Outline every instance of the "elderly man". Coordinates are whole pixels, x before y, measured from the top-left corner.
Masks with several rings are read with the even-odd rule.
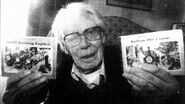
[[[160,103],[164,104],[168,100],[179,90],[179,84],[177,80],[167,72],[161,69],[154,65],[141,63],[133,63],[132,68],[128,69],[124,69],[124,74],[122,75],[122,69],[120,60],[116,59],[117,54],[114,48],[110,48],[104,45],[105,41],[106,31],[106,27],[104,23],[101,15],[93,8],[90,5],[82,3],[72,3],[67,6],[59,11],[53,23],[52,27],[52,31],[57,39],[61,50],[59,50],[58,58],[57,73],[57,77],[55,80],[51,80],[47,81],[47,78],[38,72],[23,71],[12,76],[8,79],[7,84],[6,90],[3,97],[3,101],[7,104],[37,104],[43,102],[47,104],[73,103],[80,104],[145,104]],[[61,54],[63,52],[68,55]]]

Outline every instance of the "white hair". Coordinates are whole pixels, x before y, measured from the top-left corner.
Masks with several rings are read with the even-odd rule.
[[[65,32],[73,26],[73,29],[75,25],[71,25],[77,22],[80,18],[84,18],[88,19],[104,29],[106,29],[105,26],[103,19],[103,18],[96,9],[94,9],[91,5],[84,3],[80,2],[76,2],[74,3],[69,4],[65,7],[60,9],[57,14],[55,18],[52,26],[52,30],[51,30],[53,34],[57,39],[59,44],[60,44],[61,49],[67,53],[66,47],[64,41]],[[75,26],[78,27],[78,25]]]

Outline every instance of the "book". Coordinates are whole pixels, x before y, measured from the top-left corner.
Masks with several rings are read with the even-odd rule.
[[[1,62],[2,76],[9,76],[13,74],[17,73],[24,70],[29,70],[37,72],[41,72],[50,79],[55,79],[56,77],[56,57],[57,47],[56,42],[54,37],[40,37],[26,36],[28,37],[24,37],[10,38],[8,39],[3,41],[1,45],[1,53],[2,57]]]
[[[138,62],[142,63],[151,64],[158,66],[162,71],[163,69],[167,71],[173,75],[185,75],[184,58],[184,51],[183,34],[182,30],[178,29],[174,30],[169,30],[161,31],[146,33],[136,34],[124,36],[121,36],[122,57],[123,61],[123,67],[124,69],[130,67],[132,67],[132,63],[134,62]]]

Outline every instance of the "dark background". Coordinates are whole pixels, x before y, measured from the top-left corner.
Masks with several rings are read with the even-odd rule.
[[[37,7],[33,5],[30,7],[27,31],[27,36],[47,36],[48,33],[51,28],[51,25],[56,14],[59,9],[60,8],[66,4],[71,2],[78,1],[83,1],[88,3],[92,5],[98,9],[103,16],[117,16],[125,18],[130,20],[145,27],[155,31],[168,30],[172,29],[172,24],[175,23],[181,23],[185,22],[185,0],[152,0],[152,4],[151,11],[146,11],[138,9],[126,8],[127,7],[111,6],[106,4],[106,0],[38,0],[42,3]],[[6,81],[6,78],[0,76],[0,98],[2,95],[3,89],[5,85]],[[181,83],[184,90],[185,86],[185,77],[183,76],[176,76]],[[185,95],[183,101],[180,100],[182,99],[177,99],[178,102],[183,102],[182,104],[185,104]],[[2,104],[1,98],[0,100],[0,104]],[[127,1],[129,0],[124,0]]]
[[[55,16],[57,12],[61,7],[66,5],[67,4],[71,2],[79,1],[83,1],[81,0],[40,0],[40,2],[41,2],[39,6],[34,6],[33,4],[30,8],[29,13],[28,25],[27,30],[27,35],[30,36],[46,36],[51,28],[51,25]]]

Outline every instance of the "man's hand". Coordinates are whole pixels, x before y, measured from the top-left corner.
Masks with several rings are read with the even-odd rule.
[[[131,84],[136,91],[140,92],[145,95],[145,96],[150,98],[157,102],[163,101],[165,100],[177,92],[180,88],[179,82],[170,74],[166,71],[165,70],[160,68],[156,66],[151,64],[137,63],[136,62],[132,64],[134,66],[128,69],[125,69],[124,72],[123,76],[127,78],[129,83]]]
[[[27,70],[23,71],[22,71],[13,75],[8,78],[7,85],[5,92],[3,96],[3,100],[5,104],[21,104],[19,103],[24,102],[25,99],[30,97],[31,95],[35,93],[46,85],[46,80],[47,80],[45,76],[41,75],[43,74],[39,72],[34,72]]]

